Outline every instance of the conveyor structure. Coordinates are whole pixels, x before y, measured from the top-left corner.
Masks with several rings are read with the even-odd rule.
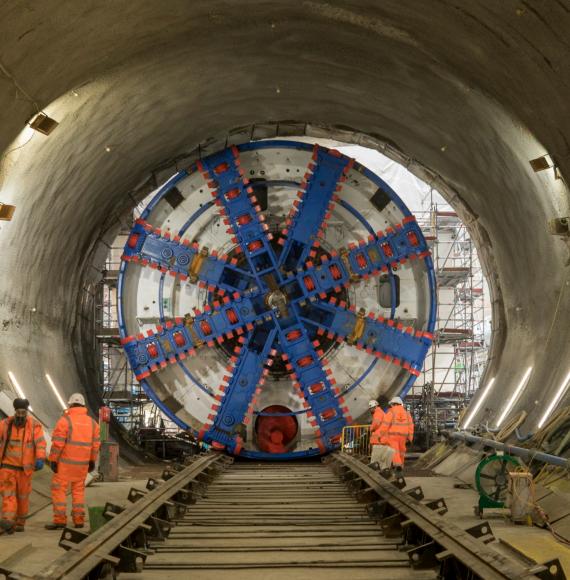
[[[406,394],[419,373],[433,337],[435,314],[435,276],[428,246],[413,216],[390,186],[363,166],[335,150],[295,141],[260,141],[231,147],[209,156],[173,176],[158,192],[136,221],[126,243],[118,284],[120,339],[137,379],[156,404],[175,422],[204,441],[234,454],[263,458],[290,458],[329,452],[338,446],[342,428],[366,412],[368,399],[382,395]]]

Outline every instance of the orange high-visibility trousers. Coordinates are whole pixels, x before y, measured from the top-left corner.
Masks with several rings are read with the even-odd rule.
[[[395,452],[393,456],[392,461],[393,465],[399,466],[403,466],[404,464],[406,449],[406,441],[407,437],[404,435],[389,435],[385,437],[385,443],[391,447]]]
[[[6,521],[14,523],[15,525],[24,526],[29,510],[29,498],[32,488],[32,473],[27,474],[23,471],[6,468],[0,468],[0,494],[2,497],[2,509],[1,518]]]
[[[67,524],[67,505],[66,496],[68,488],[71,484],[72,505],[72,509],[71,513],[74,524],[84,524],[85,520],[85,477],[81,479],[72,478],[71,480],[63,474],[57,473],[52,477],[51,488],[51,492],[54,516],[53,522],[56,524]]]

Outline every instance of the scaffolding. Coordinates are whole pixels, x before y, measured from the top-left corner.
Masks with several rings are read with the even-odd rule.
[[[486,366],[488,349],[487,334],[490,322],[490,307],[488,303],[486,283],[476,249],[465,225],[451,207],[439,200],[436,192],[432,192],[429,210],[417,214],[418,220],[431,247],[438,288],[438,313],[434,343],[426,358],[423,371],[412,393],[411,399],[414,413],[421,430],[425,431],[428,445],[438,431],[456,425],[460,411],[467,405],[477,388]]]
[[[120,233],[109,248],[101,279],[96,289],[95,313],[96,335],[99,352],[100,370],[100,382],[99,387],[104,403],[111,408],[116,419],[128,431],[133,433],[146,426],[159,424],[159,412],[143,391],[128,365],[120,341],[117,314],[117,284],[122,252],[128,234]]]

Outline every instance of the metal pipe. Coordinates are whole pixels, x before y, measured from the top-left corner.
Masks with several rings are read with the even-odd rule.
[[[524,442],[530,439],[535,435],[531,432],[525,435],[524,435],[520,432],[519,427],[515,428],[515,433],[516,437],[519,442]]]
[[[455,432],[450,434],[450,438],[469,443],[479,443],[485,446],[517,456],[529,461],[538,461],[549,464],[569,468],[570,466],[570,460],[560,457],[542,452],[537,449],[528,449],[507,444],[461,432]]]

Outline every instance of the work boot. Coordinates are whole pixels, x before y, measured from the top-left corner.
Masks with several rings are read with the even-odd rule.
[[[80,529],[84,528],[84,524],[82,523],[74,523],[74,526],[72,526],[76,529]]]
[[[0,520],[0,535],[4,534],[8,534],[9,535],[14,533],[14,523],[7,520],[1,519]]]
[[[66,524],[51,523],[45,525],[45,529],[50,530],[59,530],[64,529],[66,528]]]
[[[25,531],[25,527],[22,525],[18,525],[14,526],[14,531],[17,532],[23,532]]]

